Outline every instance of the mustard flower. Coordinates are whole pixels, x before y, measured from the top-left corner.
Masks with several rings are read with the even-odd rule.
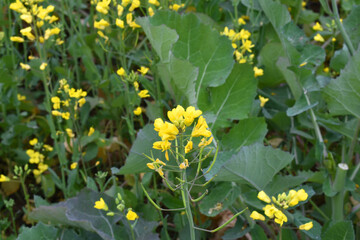
[[[246,23],[244,19],[240,17],[239,19],[238,17],[238,23],[241,27],[241,25],[245,25]]]
[[[22,94],[17,94],[17,97],[18,101],[22,101],[26,100],[26,96],[20,95]]]
[[[147,163],[147,167],[153,170],[154,170],[159,173],[159,174],[162,178],[164,175],[163,170],[162,172],[162,167],[167,165],[165,163],[158,159],[155,159],[157,160],[151,163]]]
[[[60,105],[61,101],[59,97],[56,96],[51,98],[51,102],[53,103],[53,109],[60,109]]]
[[[140,0],[132,0],[131,7],[130,5],[129,11],[131,12],[135,10],[135,9],[140,7]]]
[[[117,7],[117,14],[119,17],[122,16],[124,9],[124,7],[118,4]]]
[[[140,90],[139,89],[139,83],[136,81],[134,81],[133,85],[136,91]]]
[[[75,135],[72,130],[73,129],[68,128],[64,129],[66,130],[67,135],[71,138],[75,137]]]
[[[325,41],[323,37],[318,33],[314,36],[314,40],[318,42],[324,42]]]
[[[162,139],[163,141],[170,140],[174,140],[179,133],[179,131],[177,127],[173,124],[168,122],[165,122],[161,127],[158,134]],[[155,126],[155,123],[154,124]]]
[[[12,10],[13,10],[20,13],[26,13],[27,11],[26,7],[23,4],[20,0],[16,0],[16,2],[10,4],[9,8]]]
[[[311,229],[312,227],[313,229],[313,223],[311,220],[310,222],[300,225],[299,228],[301,230],[306,230],[307,231]]]
[[[275,220],[273,220],[281,226],[283,225],[283,223],[288,221],[287,217],[286,216],[282,211],[279,210],[275,212]]]
[[[239,41],[240,39],[244,39],[246,40],[250,38],[251,34],[248,30],[242,29],[239,33]]]
[[[323,71],[326,73],[328,73],[330,71],[329,67],[325,67],[324,69],[323,67]]]
[[[148,92],[150,91],[146,90],[141,90],[138,94],[139,97],[141,98],[145,98],[150,97],[149,93]]]
[[[193,148],[193,142],[192,141],[188,141],[188,142],[185,147],[185,153],[186,153],[190,152]]]
[[[242,46],[240,48],[243,52],[247,51],[251,53],[252,52],[251,48],[255,47],[254,46],[250,40],[246,40],[242,39]]]
[[[141,68],[136,71],[138,71],[142,74],[140,75],[144,75],[148,72],[149,68],[142,66],[141,67]]]
[[[141,107],[138,107],[132,112],[136,115],[141,115],[142,111]]]
[[[185,111],[183,107],[179,105],[177,107],[172,109],[172,110],[167,112],[167,115],[169,119],[175,126],[179,128],[183,128],[184,126],[184,120],[183,116]]]
[[[27,37],[30,41],[34,41],[35,40],[35,36],[31,33],[32,29],[31,27],[26,27],[28,28],[21,29],[20,32],[22,35]]]
[[[125,70],[123,70],[125,69],[121,67],[121,68],[117,70],[117,74],[120,76],[125,76],[126,74]]]
[[[38,143],[38,139],[37,138],[33,138],[33,139],[29,141],[29,144],[33,146],[37,144]]]
[[[88,134],[88,136],[91,136],[95,131],[96,130],[92,127],[90,127]]]
[[[169,7],[169,8],[177,12],[179,9],[184,7],[186,5],[184,4],[174,4],[170,6]]]
[[[127,215],[126,213],[126,218],[131,221],[133,221],[137,219],[138,218],[140,217],[135,213],[135,212],[130,209],[129,208]]]
[[[60,32],[60,28],[56,27],[51,29],[46,29],[45,32],[44,38],[45,40],[49,39],[52,35],[58,35]]]
[[[100,12],[101,13],[106,15],[107,13],[108,15],[109,5],[111,2],[111,0],[101,0],[103,1],[99,1],[96,6],[96,11]]]
[[[0,176],[0,182],[6,182],[11,181],[9,180],[11,179],[6,176],[2,174]]]
[[[118,26],[120,28],[124,29],[125,25],[124,26],[124,21],[118,18],[116,18],[116,26]]]
[[[78,100],[79,106],[80,107],[81,107],[86,103],[86,99],[85,98],[81,98]]]
[[[207,131],[208,126],[204,117],[200,116],[197,123],[193,129],[191,136],[194,137],[199,137],[201,136],[206,137],[210,137],[211,135],[211,133],[208,129]]]
[[[171,148],[171,143],[167,140],[163,141],[157,141],[153,143],[153,148],[158,150],[162,150],[163,153],[165,150],[165,156],[166,160],[170,161],[169,160],[168,152],[167,150]]]
[[[52,113],[53,116],[62,116],[62,113],[56,110],[53,110]]]
[[[66,120],[69,120],[70,118],[70,113],[68,112],[63,112],[65,113],[61,113],[61,117]]]
[[[152,4],[156,6],[160,6],[160,4],[158,0],[148,0],[149,4]]]
[[[130,4],[132,0],[122,0],[121,6],[122,5],[124,7],[125,7]]]
[[[195,118],[199,117],[202,113],[202,111],[200,110],[195,110],[195,107],[191,106],[189,106],[183,114],[184,120],[184,122],[186,126],[190,126],[193,122]]]
[[[265,216],[264,216],[256,211],[253,211],[250,216],[252,219],[257,220],[265,221]]]
[[[46,68],[48,64],[44,62],[40,65],[39,69],[43,71],[44,69],[45,71],[45,67]]]
[[[48,165],[41,162],[40,162],[37,167],[38,167],[38,169],[34,169],[33,172],[33,173],[35,176],[36,177],[40,175],[48,169]]]
[[[270,197],[263,191],[260,191],[257,196],[257,198],[267,203],[270,203],[271,201]]]
[[[255,78],[259,76],[263,76],[263,69],[255,67],[253,68],[254,74],[254,76]]]
[[[207,140],[206,138],[202,138],[199,144],[198,143],[198,147],[201,147],[199,148],[207,146],[213,141],[213,137],[212,137]]]
[[[53,151],[53,147],[49,145],[45,144],[44,143],[43,147],[45,151],[49,151],[49,152]]]
[[[76,168],[78,164],[77,162],[73,162],[70,166],[70,167],[72,170]]]
[[[179,166],[180,169],[186,169],[188,166],[189,168],[188,159],[185,159],[184,162],[182,162]]]
[[[101,29],[99,30],[103,30],[107,27],[111,25],[106,21],[107,20],[102,19],[99,21],[94,21],[94,28]]]
[[[264,107],[267,101],[268,103],[269,99],[264,97],[260,95],[259,94],[260,106],[260,107]]]
[[[17,42],[21,43],[25,41],[24,40],[22,37],[17,36],[14,36],[10,37],[10,40],[13,42]]]
[[[100,200],[95,202],[94,208],[102,210],[108,211],[108,207],[104,200],[102,199],[104,198],[100,198]]]
[[[317,23],[311,28],[315,31],[323,31],[323,29],[319,22],[315,22]]]
[[[20,67],[25,70],[27,71],[31,69],[30,65],[22,63],[20,63]]]

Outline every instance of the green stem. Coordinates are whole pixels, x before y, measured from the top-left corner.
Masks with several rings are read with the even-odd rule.
[[[13,208],[9,209],[12,221],[13,229],[13,230],[15,234],[16,237],[17,235],[16,227],[15,218],[13,213],[13,209],[11,209]]]
[[[309,201],[314,208],[326,221],[330,220],[328,216],[311,200],[309,200]]]
[[[26,208],[29,214],[30,210],[29,195],[27,189],[25,185],[25,178],[22,176],[20,176],[20,180],[23,192],[25,197],[26,203]],[[24,174],[26,174],[25,172]]]
[[[359,132],[360,128],[360,120],[359,118],[354,132],[354,133],[349,149],[347,157],[347,163],[348,165],[351,161],[354,153],[354,151],[356,145]]]
[[[337,169],[335,179],[333,183],[332,188],[333,192],[334,191],[338,193],[331,199],[332,205],[332,220],[339,221],[345,220],[344,219],[344,215],[343,211],[344,205],[344,195],[345,191],[344,190],[347,172],[349,168],[348,169],[348,165],[344,163],[339,163]]]
[[[189,223],[190,237],[191,240],[195,240],[195,231],[193,219],[190,204],[188,194],[188,186],[187,181],[186,170],[183,170],[182,175],[182,179],[184,182],[181,186],[181,193],[187,217]]]

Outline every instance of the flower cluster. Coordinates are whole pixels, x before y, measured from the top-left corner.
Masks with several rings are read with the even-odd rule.
[[[76,111],[83,106],[86,102],[85,96],[86,97],[87,96],[87,92],[86,92],[81,89],[77,89],[71,88],[65,79],[61,79],[63,80],[60,80],[60,86],[58,91],[57,91],[61,96],[61,98],[57,96],[55,96],[51,98],[52,106],[53,110],[52,111],[52,115],[57,117],[61,117],[62,119],[69,120],[71,115],[70,112],[74,112],[72,110]],[[71,137],[72,130],[71,132],[67,130],[69,136]],[[75,119],[76,118],[76,114],[74,114]]]
[[[48,165],[44,163],[45,157],[46,156],[42,153],[45,152],[49,152],[53,151],[53,147],[49,145],[45,144],[39,142],[37,138],[34,138],[28,142],[33,147],[27,150],[26,151],[27,156],[28,154],[30,164],[37,164],[37,169],[33,169],[33,173],[35,177],[39,177],[42,173],[48,169]]]
[[[102,197],[99,200],[95,202],[94,208],[106,211],[108,216],[114,216],[115,214],[114,212],[110,211],[109,210],[108,206]],[[116,199],[115,197],[115,201],[117,205],[117,209],[121,212],[123,213],[125,208],[125,203],[120,193],[118,193]],[[139,218],[139,217],[130,207],[129,209],[128,207],[126,216],[127,220],[132,221],[133,221]]]
[[[172,141],[176,140],[178,136],[185,133],[187,128],[191,126],[197,118],[196,124],[192,128],[190,136],[184,135],[186,139],[181,139],[181,141],[187,141],[183,150],[185,154],[189,153],[193,148],[193,138],[199,137],[200,139],[198,146],[200,148],[204,147],[210,144],[213,139],[211,131],[208,128],[205,118],[201,115],[203,111],[197,110],[192,106],[190,106],[185,110],[182,106],[178,105],[178,106],[167,113],[168,118],[171,122],[164,121],[160,118],[157,118],[154,123],[154,130],[158,132],[159,137],[161,137],[161,141],[157,141],[153,143],[153,148],[165,152],[165,159],[169,161],[169,151],[171,151]],[[148,167],[156,171],[163,177],[162,167],[167,165],[158,159],[155,160],[151,159],[154,162],[146,164]],[[178,162],[178,167],[181,169],[186,169],[189,165],[189,161],[183,156],[182,162]],[[178,147],[176,143],[176,147]]]
[[[316,42],[325,42],[324,36],[326,35],[330,35],[332,36],[331,39],[332,42],[336,42],[336,38],[335,36],[337,28],[337,27],[334,20],[332,20],[331,24],[326,24],[327,33],[326,31],[325,33],[323,26],[318,22],[315,23],[312,28],[316,33],[313,38]],[[339,20],[342,22],[342,19]],[[323,35],[321,34],[319,33],[323,33]]]
[[[46,7],[37,5],[44,1],[40,0],[16,0],[16,2],[10,4],[10,9],[11,9],[21,14],[20,18],[31,26],[29,26],[20,30],[22,37],[18,36],[13,36],[9,39],[14,42],[24,42],[24,36],[30,41],[35,41],[37,37],[40,43],[43,43],[47,40],[53,35],[57,36],[61,31],[59,27],[53,26],[54,22],[58,21],[58,17],[54,15],[49,15],[54,11],[55,7],[53,5],[49,5]],[[63,42],[60,38],[56,38],[56,44],[59,45],[63,43]],[[36,27],[38,29],[33,29]],[[34,35],[35,31],[37,33]]]
[[[288,221],[287,217],[282,210],[288,209],[289,207],[293,207],[299,204],[299,202],[304,201],[308,198],[308,194],[306,193],[304,189],[301,189],[297,191],[291,189],[288,194],[284,193],[278,195],[276,199],[273,195],[271,199],[264,191],[260,191],[257,197],[264,202],[268,203],[263,209],[265,215],[271,219],[272,219],[282,227],[283,223]],[[266,217],[256,211],[252,211],[254,212],[249,216],[255,220],[259,220],[264,221]],[[309,230],[312,226],[312,222],[299,226],[301,230]]]

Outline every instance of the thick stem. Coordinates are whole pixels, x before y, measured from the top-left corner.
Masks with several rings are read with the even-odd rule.
[[[344,219],[343,209],[344,199],[344,190],[347,172],[349,168],[348,169],[348,165],[344,163],[339,163],[337,169],[335,179],[332,186],[333,191],[337,192],[337,194],[333,197],[331,201],[332,203],[332,220],[339,221],[345,220]]]
[[[181,193],[187,217],[189,224],[190,238],[191,240],[195,240],[195,231],[193,219],[191,209],[190,203],[188,195],[188,187],[186,174],[186,170],[183,170],[182,175],[182,179],[184,182],[181,186]]]

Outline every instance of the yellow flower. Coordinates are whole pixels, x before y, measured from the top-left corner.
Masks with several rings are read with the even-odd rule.
[[[138,71],[143,75],[144,75],[148,72],[149,68],[142,66],[141,67],[141,68],[136,71]]]
[[[92,127],[90,127],[88,134],[88,136],[90,136],[94,133],[95,129]]]
[[[279,224],[281,227],[285,221],[286,223],[287,221],[288,220],[286,216],[282,211],[279,210],[275,212],[275,222]]]
[[[107,13],[108,15],[109,5],[111,2],[111,0],[102,0],[104,1],[100,1],[97,3],[96,10],[97,11],[106,15]]]
[[[135,213],[135,212],[130,209],[129,209],[127,214],[126,217],[128,220],[133,221],[137,219],[138,218],[140,217]]]
[[[306,193],[304,189],[300,189],[299,191],[298,189],[296,196],[297,194],[297,198],[300,200],[298,201],[304,201],[308,198],[308,194]]]
[[[44,69],[45,71],[45,67],[46,68],[48,64],[44,62],[40,65],[39,69],[43,71]]]
[[[254,74],[254,76],[255,78],[259,76],[263,76],[263,69],[255,67],[253,68]]]
[[[240,17],[238,20],[238,23],[241,27],[241,25],[245,25],[246,23],[244,19]]]
[[[132,0],[131,7],[130,5],[129,11],[131,12],[135,10],[135,9],[140,7],[140,1],[138,0]]]
[[[319,22],[315,22],[317,23],[311,28],[315,31],[323,31],[323,29]]]
[[[155,159],[157,160],[151,163],[147,163],[147,167],[153,170],[154,170],[159,173],[159,174],[162,178],[164,175],[163,170],[162,172],[162,167],[167,165],[165,163],[158,159]],[[160,166],[161,165],[163,166]]]
[[[193,148],[193,142],[192,141],[188,141],[188,142],[185,147],[185,153],[186,153],[190,152]]]
[[[334,36],[331,41],[334,42],[336,42],[336,38]]]
[[[173,124],[168,122],[165,122],[161,127],[158,132],[159,132],[159,136],[161,137],[163,141],[170,140],[174,140],[179,132],[178,128]],[[155,122],[154,125],[155,127]]]
[[[141,98],[145,98],[150,97],[150,96],[148,92],[148,90],[141,90],[138,94],[139,97]]]
[[[201,116],[200,116],[197,123],[194,128],[191,135],[193,137],[199,137],[201,136],[205,137],[209,137],[211,136],[211,132],[208,130],[207,131],[208,126],[205,119]]]
[[[326,73],[328,73],[330,69],[328,68],[330,67],[326,67],[322,70]]]
[[[52,113],[53,116],[62,116],[62,113],[56,110],[53,110]]]
[[[195,107],[191,106],[189,106],[183,114],[184,120],[184,122],[186,126],[190,126],[193,122],[195,118],[199,117],[202,113],[202,111],[200,110],[195,110]]]
[[[178,107],[172,109],[172,110],[167,112],[167,115],[170,121],[178,128],[184,128],[184,120],[183,115],[185,111],[183,107],[180,105],[176,106]]]
[[[21,37],[17,36],[14,36],[10,37],[10,40],[13,42],[20,42],[20,43],[24,42],[24,39]]]
[[[239,33],[239,40],[242,39],[244,39],[245,40],[250,38],[251,34],[248,30],[242,29]]]
[[[279,211],[272,203],[271,205],[269,204],[267,205],[263,208],[263,210],[266,216],[268,216],[270,218],[274,218],[276,212]]]
[[[107,20],[102,19],[99,21],[94,21],[94,28],[101,29],[99,30],[103,30],[107,27],[111,25],[106,21]]]
[[[70,113],[68,112],[63,112],[65,113],[61,113],[61,117],[66,120],[69,120],[70,116]]]
[[[104,200],[102,199],[104,198],[100,198],[100,200],[95,202],[94,208],[102,210],[108,211],[108,207]]]
[[[314,40],[318,42],[324,42],[324,38],[318,33],[314,36]]]
[[[18,101],[22,101],[26,100],[26,96],[20,95],[22,94],[17,94],[17,97]]]
[[[148,9],[148,13],[151,18],[154,14],[155,14],[153,9],[150,7]]]
[[[312,227],[313,229],[313,223],[311,220],[310,222],[300,225],[299,228],[301,230],[306,230],[307,231],[311,229]]]
[[[20,13],[26,13],[27,11],[27,10],[23,4],[20,0],[16,0],[16,2],[10,4],[10,9]]]
[[[157,141],[153,143],[153,148],[155,149],[162,150],[163,153],[165,150],[165,156],[166,160],[170,161],[169,160],[168,151],[166,150],[170,149],[171,145],[171,143],[167,140],[163,141]]]
[[[2,174],[0,176],[0,182],[6,182],[11,181],[9,180],[11,179],[6,176]]]
[[[134,81],[133,85],[136,91],[140,90],[139,89],[139,83],[136,81]]]
[[[82,98],[78,100],[79,106],[80,107],[81,107],[86,103],[86,99],[84,98]]]
[[[72,170],[76,168],[78,164],[79,163],[75,162],[71,164],[70,167]]]
[[[35,40],[35,36],[31,33],[32,29],[31,27],[26,27],[28,28],[21,29],[20,32],[23,36],[25,36],[31,41]]]
[[[188,159],[185,159],[184,162],[182,162],[179,166],[180,169],[186,169],[188,166],[189,168]]]
[[[202,138],[199,144],[198,143],[198,147],[204,147],[209,145],[209,143],[210,145],[213,139],[213,137],[211,137],[211,139],[210,137],[207,141],[206,138]]]
[[[70,138],[73,138],[75,135],[72,130],[73,129],[67,128],[65,129],[67,134]]]
[[[123,70],[125,69],[121,67],[121,68],[117,70],[117,74],[120,76],[125,76],[126,74],[125,70]]]
[[[26,22],[26,23],[30,24],[31,23],[33,19],[31,14],[27,13],[25,13],[21,15],[20,14],[20,18]]]
[[[156,6],[159,6],[161,4],[157,1],[159,0],[150,0],[148,1],[151,5],[152,4]]]
[[[130,4],[132,0],[122,0],[121,6],[122,5],[124,7],[125,7],[129,4]]]
[[[270,98],[261,97],[263,96],[259,95],[260,105],[260,107],[264,107],[267,101],[268,103],[269,99]]]
[[[246,40],[242,39],[242,46],[240,48],[243,52],[247,51],[251,53],[252,52],[251,48],[255,47],[254,46],[250,40]]]
[[[53,151],[53,147],[49,145],[45,144],[44,143],[43,147],[45,151],[49,151],[49,152]]]
[[[51,98],[51,102],[53,103],[53,109],[60,109],[60,105],[61,101],[59,97],[56,96]]]
[[[181,5],[177,4],[172,4],[174,5],[169,6],[169,8],[177,12],[179,9],[185,6],[185,4],[179,4]]]
[[[120,28],[124,29],[125,25],[124,27],[124,21],[118,18],[116,18],[116,26],[120,27]]]
[[[38,139],[37,138],[33,138],[33,139],[29,141],[29,144],[33,146],[37,144],[38,143]]]
[[[31,69],[30,65],[22,63],[20,63],[20,67],[25,70],[27,71]]]
[[[38,176],[48,169],[48,165],[41,162],[38,164],[38,169],[34,169],[33,172],[33,174],[36,176],[34,177]]]
[[[298,66],[301,67],[302,67],[306,65],[308,63],[306,61],[302,63]]]
[[[264,216],[256,211],[253,211],[250,216],[252,219],[257,220],[265,221],[265,216]]]
[[[46,28],[44,38],[45,40],[49,39],[52,35],[58,35],[60,32],[60,28],[59,28],[55,27],[57,28],[47,29]]]
[[[271,201],[270,197],[263,191],[260,191],[257,196],[257,198],[267,203],[270,203]]]
[[[141,107],[138,107],[132,112],[136,115],[141,115],[142,111]]]
[[[122,16],[124,8],[123,6],[119,5],[117,5],[117,13],[119,17]]]
[[[59,18],[56,16],[54,15],[50,17],[49,22],[50,24],[58,20]]]

